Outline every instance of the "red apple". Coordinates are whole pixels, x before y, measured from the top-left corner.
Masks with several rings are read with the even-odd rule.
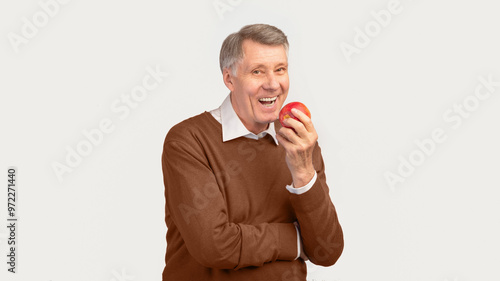
[[[291,128],[283,123],[283,120],[288,118],[292,118],[298,121],[301,121],[296,117],[294,116],[291,111],[293,107],[301,111],[306,114],[311,119],[311,115],[309,109],[303,104],[299,102],[292,102],[287,104],[281,109],[281,110],[279,114],[279,120],[282,126],[287,128]]]

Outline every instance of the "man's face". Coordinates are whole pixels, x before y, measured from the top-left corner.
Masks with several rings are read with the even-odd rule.
[[[265,45],[247,39],[243,43],[244,58],[237,66],[237,75],[234,77],[229,69],[224,70],[224,80],[227,86],[231,91],[231,100],[234,110],[242,122],[248,130],[256,134],[260,133],[267,128],[269,123],[275,121],[278,117],[279,112],[287,96],[289,87],[288,66],[286,51],[282,45],[272,46]]]

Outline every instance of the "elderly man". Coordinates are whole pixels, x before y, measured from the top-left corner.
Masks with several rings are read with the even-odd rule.
[[[306,280],[305,259],[322,266],[330,266],[336,262],[343,250],[343,233],[329,195],[320,148],[317,143],[317,135],[310,118],[298,110],[293,112],[300,121],[289,118],[285,121],[288,128],[280,126],[276,119],[287,96],[289,87],[288,64],[288,42],[284,33],[274,26],[258,24],[243,27],[239,32],[229,35],[223,43],[220,54],[220,64],[224,82],[230,92],[220,107],[185,120],[170,129],[164,143],[162,159],[166,204],[167,243],[166,262],[162,280],[240,280]]]

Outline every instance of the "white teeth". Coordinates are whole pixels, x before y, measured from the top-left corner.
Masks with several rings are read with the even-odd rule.
[[[277,98],[277,96],[273,98],[263,98],[259,99],[259,101],[263,101],[270,102],[275,101]]]

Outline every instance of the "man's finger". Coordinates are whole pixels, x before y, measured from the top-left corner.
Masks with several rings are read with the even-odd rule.
[[[296,144],[299,139],[299,136],[295,133],[293,129],[284,127],[281,127],[278,133],[290,143],[294,144],[295,142]],[[293,120],[296,122],[299,122],[295,120]]]
[[[284,120],[284,124],[288,126],[294,133],[300,137],[306,136],[308,133],[308,132],[304,124],[300,121],[298,121],[292,118],[288,118]]]
[[[312,124],[307,127],[308,125],[304,123],[293,118],[288,118],[284,120],[284,124],[294,129],[295,132],[299,137],[304,138],[309,138],[311,134],[315,134],[315,130]],[[307,118],[308,118],[307,115],[303,115]],[[310,124],[311,123],[310,119],[308,119]]]
[[[301,123],[303,123],[307,131],[311,132],[311,131],[314,127],[312,123],[312,120],[306,114],[299,110],[295,108],[292,108],[292,114],[299,119]]]

